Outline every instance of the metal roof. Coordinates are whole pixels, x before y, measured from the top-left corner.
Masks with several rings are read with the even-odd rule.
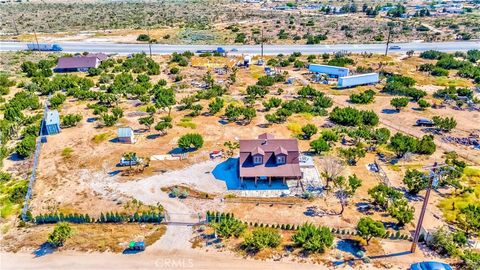
[[[60,123],[60,119],[59,114],[57,110],[49,110],[46,115],[45,122],[46,125],[58,124]]]
[[[128,127],[121,127],[119,128],[118,129],[118,137],[132,137],[134,133],[132,128]]]

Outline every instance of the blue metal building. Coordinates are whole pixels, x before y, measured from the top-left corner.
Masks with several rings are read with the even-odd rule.
[[[309,68],[309,72],[314,73],[320,73],[329,75],[331,77],[341,77],[348,76],[349,74],[349,69],[344,67],[333,66],[316,64],[310,64],[308,68]]]
[[[51,111],[47,111],[46,116],[44,120],[44,126],[43,133],[46,135],[51,135],[55,134],[60,133],[61,130],[60,125],[60,119],[59,114],[57,110],[53,110]]]

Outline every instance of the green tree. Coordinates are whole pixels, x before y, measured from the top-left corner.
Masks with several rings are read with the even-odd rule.
[[[336,131],[332,130],[330,130],[326,129],[321,132],[320,137],[324,140],[328,142],[334,142],[338,141],[339,137],[338,133]]]
[[[72,127],[78,125],[76,124],[82,120],[82,116],[79,114],[67,114],[62,117],[62,126],[67,127]]]
[[[154,122],[154,120],[153,116],[146,116],[148,117],[143,117],[138,119],[139,124],[144,125],[146,126],[149,131],[151,126]]]
[[[247,250],[255,252],[262,250],[266,248],[274,248],[280,245],[281,241],[281,237],[277,229],[263,227],[253,229],[252,233],[246,236],[242,246]]]
[[[366,240],[368,246],[370,240],[374,237],[381,237],[386,234],[385,233],[385,228],[382,222],[373,220],[372,218],[368,217],[363,217],[365,218],[361,218],[357,225],[357,229],[358,235],[359,235]]]
[[[263,98],[268,92],[268,90],[262,86],[256,85],[251,85],[247,87],[246,92],[247,90],[247,95],[252,98],[260,97]]]
[[[211,224],[212,226],[219,235],[224,238],[229,238],[233,236],[235,237],[239,237],[245,231],[246,227],[246,225],[242,222],[241,221],[234,218],[223,218],[216,222],[215,222]]]
[[[313,124],[308,124],[302,127],[302,129],[303,137],[308,140],[314,135],[318,132],[318,128]]]
[[[414,207],[408,205],[408,201],[405,199],[397,199],[399,200],[394,200],[392,204],[388,207],[387,212],[394,218],[398,220],[397,224],[398,226],[402,226],[409,222],[413,220],[414,216]]]
[[[112,115],[105,113],[103,114],[102,115],[102,120],[105,126],[109,127],[115,125],[117,123],[118,119],[115,115]]]
[[[392,138],[391,136],[390,141],[389,148],[396,153],[397,157],[401,158],[402,157],[408,152],[412,153],[416,152],[418,142],[414,137],[406,135],[404,135],[401,133],[396,133]]]
[[[202,147],[204,142],[203,138],[200,134],[196,133],[189,133],[180,137],[180,138],[177,143],[179,147],[185,150],[192,149],[198,149]]]
[[[377,205],[384,210],[388,209],[389,204],[391,201],[400,200],[403,196],[403,194],[399,191],[382,183],[368,190],[368,194],[372,197],[373,201],[374,204]]]
[[[356,165],[359,159],[365,157],[366,153],[365,149],[359,145],[358,145],[354,147],[345,148],[341,148],[339,151],[340,155],[345,158],[348,164],[354,166]]]
[[[409,99],[404,97],[399,97],[401,98],[395,98],[391,99],[390,103],[397,111],[401,111],[400,110],[408,105]]]
[[[155,125],[155,130],[159,131],[163,134],[166,134],[166,130],[171,128],[173,127],[172,122],[172,118],[169,116],[164,116],[166,117],[162,117],[159,122]]]
[[[467,206],[460,209],[460,212],[456,220],[460,226],[462,228],[468,233],[472,231],[476,232],[480,232],[480,206],[472,204],[468,204]]]
[[[403,177],[403,182],[407,187],[408,191],[412,194],[416,194],[427,187],[429,181],[428,176],[421,172],[415,169],[412,170],[408,169],[405,174],[404,179]]]
[[[424,110],[430,107],[431,106],[429,102],[424,99],[421,99],[417,101],[417,103],[421,110]]]
[[[22,158],[26,158],[31,156],[35,150],[36,142],[36,136],[31,135],[27,135],[29,136],[24,137],[17,145],[15,148],[16,153]]]
[[[480,252],[476,252],[472,250],[466,250],[461,257],[461,258],[463,262],[463,268],[461,269],[468,270],[476,270],[480,269]]]
[[[371,90],[365,90],[367,91],[358,94],[354,94],[356,93],[350,95],[350,102],[356,104],[368,104],[373,102],[374,101],[375,91]]]
[[[56,94],[50,98],[49,103],[50,103],[50,107],[55,109],[59,107],[66,99],[66,96],[60,93],[58,93]]]
[[[280,98],[272,97],[268,99],[268,100],[263,102],[263,106],[264,106],[266,111],[270,111],[272,108],[276,108],[280,106],[282,102],[282,100]]]
[[[247,124],[251,122],[252,119],[256,116],[256,112],[255,108],[251,107],[246,107],[242,108],[242,113],[244,121],[246,121]]]
[[[310,146],[312,149],[316,154],[320,154],[323,152],[328,152],[330,149],[328,142],[326,142],[323,138],[319,138],[310,142]]]
[[[212,101],[210,102],[208,106],[209,106],[209,113],[213,115],[219,112],[224,106],[224,101],[222,98],[218,97],[217,97]]]
[[[457,126],[457,124],[456,120],[452,117],[447,117],[443,118],[439,116],[434,116],[432,119],[434,126],[435,126],[443,131],[448,132],[449,132]]]
[[[172,88],[165,88],[157,84],[154,88],[155,104],[156,107],[159,108],[164,109],[168,108],[168,115],[170,115],[172,106],[176,105],[175,94]]]
[[[55,225],[53,232],[51,232],[48,236],[48,243],[49,243],[55,247],[59,247],[64,245],[65,241],[69,238],[70,238],[73,233],[73,231],[67,222],[60,222]]]
[[[309,252],[319,253],[323,253],[328,248],[332,246],[333,244],[334,237],[330,229],[326,227],[318,227],[310,223],[305,223],[299,227],[296,233],[292,237],[292,239],[296,245],[300,247]]]

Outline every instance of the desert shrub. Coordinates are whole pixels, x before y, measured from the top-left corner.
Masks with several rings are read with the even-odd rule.
[[[310,252],[321,253],[325,252],[325,250],[333,245],[334,236],[329,228],[325,227],[318,227],[310,223],[305,223],[299,227],[296,233],[292,237],[292,239],[296,245],[302,248],[306,251]]]
[[[190,149],[197,149],[202,147],[204,142],[203,138],[200,134],[196,133],[189,133],[185,135],[184,135],[179,139],[177,143],[179,147],[185,150]]]
[[[82,120],[82,116],[79,114],[67,114],[62,117],[62,125],[65,127],[72,127],[78,125],[76,124]]]
[[[274,248],[280,245],[281,241],[281,237],[278,230],[271,228],[265,227],[257,228],[253,230],[251,234],[247,235],[242,245],[246,250],[256,252],[262,250],[266,248]]]
[[[220,220],[211,224],[212,226],[221,237],[227,238],[234,237],[238,237],[245,231],[246,227],[246,225],[242,222],[241,221],[234,218],[221,218]]]

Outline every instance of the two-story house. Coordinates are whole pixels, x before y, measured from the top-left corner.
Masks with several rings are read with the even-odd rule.
[[[297,139],[277,139],[271,134],[266,133],[258,136],[258,139],[252,139],[240,140],[239,174],[241,182],[248,179],[254,180],[256,185],[258,180],[268,180],[270,185],[272,180],[281,180],[285,183],[286,179],[301,179],[302,175],[299,163],[299,151]]]

